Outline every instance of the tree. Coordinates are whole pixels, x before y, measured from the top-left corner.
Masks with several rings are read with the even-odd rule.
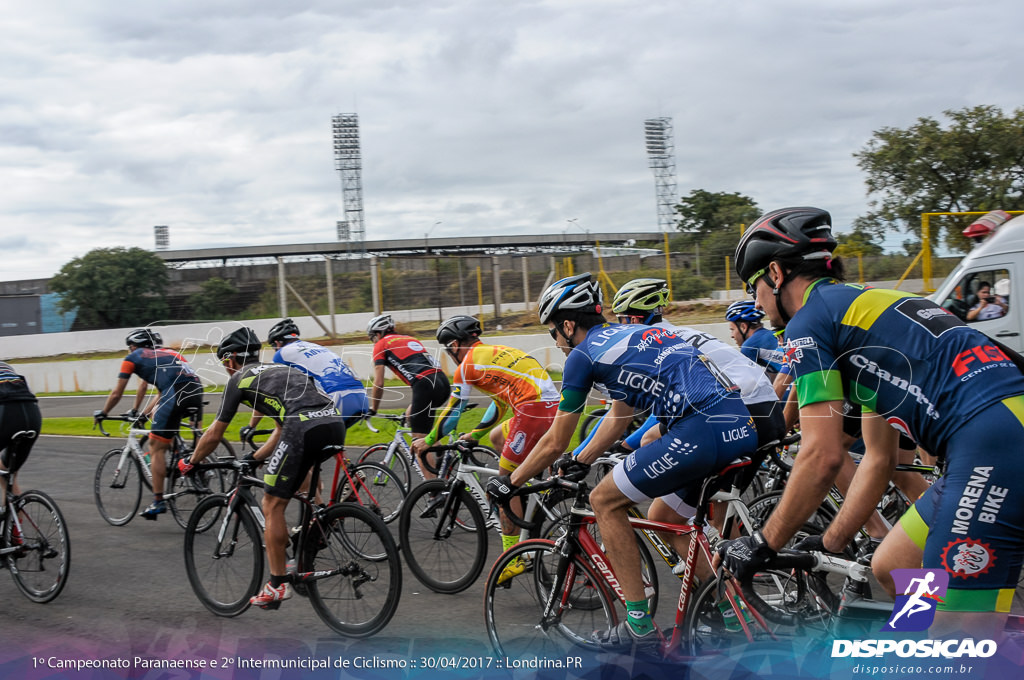
[[[860,168],[865,172],[871,211],[857,222],[865,228],[875,231],[891,229],[920,236],[921,212],[989,211],[995,209],[1014,210],[1024,208],[1024,109],[1017,109],[1009,116],[993,105],[944,111],[948,121],[945,127],[933,118],[919,118],[915,124],[905,129],[887,127],[875,132],[866,146],[854,155]],[[972,244],[959,233],[969,223],[968,219],[931,220],[933,228],[938,227],[945,244],[952,249],[966,251]]]
[[[884,248],[873,240],[873,234],[856,226],[851,233],[835,233],[838,244],[835,253],[842,257],[871,256],[882,255]]]
[[[727,230],[738,230],[739,224],[749,224],[760,215],[761,211],[753,199],[738,193],[710,192],[696,188],[674,208],[680,216],[678,227],[680,231],[701,233],[706,235]]]
[[[147,325],[167,316],[167,305],[164,298],[168,280],[166,266],[162,260],[151,252],[138,248],[96,248],[82,257],[71,260],[50,281],[51,290],[62,295],[59,305],[63,312],[78,308],[78,321],[88,328],[118,328]]]
[[[193,318],[197,320],[213,320],[223,316],[226,303],[238,294],[238,289],[230,282],[219,277],[212,277],[201,284],[200,291],[189,296],[188,303]]]

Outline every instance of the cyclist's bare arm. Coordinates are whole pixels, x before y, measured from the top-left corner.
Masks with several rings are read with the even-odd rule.
[[[526,459],[512,474],[510,478],[513,485],[520,486],[548,468],[568,447],[580,417],[580,413],[573,413],[566,411],[558,411],[549,430],[542,436]]]
[[[762,532],[770,547],[778,550],[789,540],[821,503],[839,471],[846,452],[842,446],[842,401],[826,401],[807,405],[800,409],[801,431],[801,449],[778,507],[771,515]]]
[[[624,402],[616,400],[611,403],[609,411],[601,420],[598,426],[598,430],[590,441],[577,457],[580,462],[591,463],[604,454],[617,440],[621,438],[627,427],[633,418],[635,409]]]
[[[825,547],[838,551],[850,543],[858,531],[873,514],[893,475],[898,458],[899,433],[881,416],[875,413],[864,412],[861,417],[862,433],[865,444],[865,453],[847,490],[842,507],[823,537]]]
[[[142,407],[149,385],[146,381],[140,379],[138,388],[137,388],[134,401],[132,408],[134,411],[139,412]]]
[[[214,422],[205,430],[189,460],[190,463],[194,464],[201,461],[217,448],[229,424],[219,420],[214,420]]]
[[[373,383],[370,399],[370,409],[375,412],[378,411],[383,392],[383,388],[385,376],[385,365],[382,364],[374,366]]]
[[[114,409],[121,399],[125,391],[129,378],[118,378],[102,409],[103,413],[109,413]]]

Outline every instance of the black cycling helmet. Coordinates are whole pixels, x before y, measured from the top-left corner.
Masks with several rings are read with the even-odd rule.
[[[442,346],[446,346],[456,340],[462,342],[474,337],[479,337],[483,332],[479,321],[474,317],[463,315],[459,315],[450,318],[443,322],[436,332],[436,339]]]
[[[542,324],[548,323],[557,312],[575,312],[601,314],[603,310],[603,298],[599,284],[589,272],[561,279],[550,285],[542,294],[538,303],[538,311],[539,319]]]
[[[159,334],[147,328],[139,328],[131,332],[126,338],[126,345],[134,345],[138,347],[145,347],[150,348],[162,346],[162,339]]]
[[[831,216],[826,210],[810,207],[793,207],[776,210],[762,215],[745,231],[738,244],[735,253],[736,270],[744,284],[749,284],[761,270],[766,270],[772,260],[799,257],[806,259],[819,258],[829,258],[838,244],[831,231]]]
[[[286,318],[273,326],[269,331],[267,342],[271,344],[278,341],[293,341],[299,339],[299,330],[297,326],[291,318]]]
[[[390,314],[384,314],[373,317],[369,322],[367,328],[367,335],[370,337],[377,333],[385,334],[394,330],[395,324]]]
[[[216,355],[219,360],[223,360],[228,355],[233,354],[243,358],[258,358],[262,344],[255,332],[251,328],[242,327],[225,336],[217,348]]]

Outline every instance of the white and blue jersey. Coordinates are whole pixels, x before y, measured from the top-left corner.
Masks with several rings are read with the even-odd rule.
[[[781,371],[785,356],[784,352],[779,346],[778,340],[774,333],[763,327],[758,329],[748,337],[739,349],[746,357],[774,374]]]
[[[756,425],[739,395],[739,390],[714,363],[685,340],[675,328],[607,324],[590,329],[584,341],[570,353],[564,366],[561,410],[576,412],[582,408],[583,399],[592,386],[601,388],[613,399],[641,409],[649,409],[659,422],[664,436],[632,453],[615,467],[612,473],[617,488],[635,503],[663,496],[673,509],[692,502],[702,480],[720,470],[736,457],[752,453],[757,445]]]
[[[566,399],[568,395],[585,395],[595,386],[613,399],[642,410],[649,409],[660,421],[671,422],[716,405],[738,390],[714,364],[680,336],[674,329],[620,324],[606,324],[591,329],[583,342],[571,351],[564,366],[562,389],[563,410],[579,411],[575,403],[571,408],[564,408],[565,404],[579,399]]]
[[[321,389],[333,399],[336,406],[346,420],[367,411],[369,407],[364,385],[348,365],[333,351],[317,344],[300,340],[283,345],[275,354],[273,358],[274,363],[292,366],[302,371],[313,378]]]

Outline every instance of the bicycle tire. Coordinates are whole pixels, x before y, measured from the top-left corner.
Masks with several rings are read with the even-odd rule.
[[[255,520],[247,509],[241,506],[226,516],[229,498],[221,494],[203,498],[192,513],[185,531],[184,552],[186,572],[195,595],[206,608],[218,616],[233,617],[245,611],[250,606],[250,598],[258,593],[262,585],[264,552],[261,534]],[[220,535],[223,528],[223,539]]]
[[[170,455],[170,464],[166,467],[165,484],[165,498],[168,508],[176,523],[183,529],[187,528],[191,515],[201,500],[212,494],[224,494],[232,487],[225,473],[234,474],[234,471],[219,469],[205,469],[182,475],[178,469],[178,460],[191,455],[191,450],[187,449],[182,452]],[[218,455],[218,461],[223,459]]]
[[[501,457],[501,453],[492,447],[476,443],[468,453],[468,459],[471,464],[480,467],[497,467]]]
[[[17,588],[30,600],[37,603],[47,603],[56,598],[62,591],[67,581],[71,560],[71,548],[67,526],[59,508],[53,499],[41,491],[29,490],[20,495],[13,505],[21,526],[21,536],[14,536],[14,521],[10,517],[5,524],[4,544],[12,548],[20,544],[23,548],[7,555],[7,563]]]
[[[384,522],[368,510],[358,505],[342,503],[329,507],[321,518],[315,519],[300,552],[299,572],[343,570],[341,573],[308,581],[308,595],[313,608],[324,623],[334,631],[344,636],[360,638],[371,636],[385,627],[396,613],[401,595],[402,573],[399,551]],[[366,556],[383,553],[384,559],[371,559]]]
[[[799,589],[796,577],[791,573],[771,571],[755,574],[751,586],[768,604],[785,610],[799,619],[798,627],[789,627],[768,621],[768,633],[755,622],[749,613],[739,612],[745,617],[755,642],[795,636],[818,638],[827,636],[839,600],[833,596],[828,602],[812,596],[808,590],[800,596],[793,594]],[[719,605],[718,580],[710,579],[700,585],[689,604],[683,630],[686,653],[693,656],[714,652],[726,652],[749,643],[742,630],[727,630],[724,615]],[[812,588],[818,592],[829,592],[827,584],[822,583]],[[804,572],[803,577],[818,579],[817,575]],[[740,626],[737,620],[733,627]]]
[[[586,650],[597,652],[601,650],[591,638],[594,631],[609,629],[619,623],[613,597],[608,591],[604,580],[578,556],[573,556],[567,565],[561,596],[556,599],[557,610],[549,621],[542,621],[545,605],[553,585],[561,556],[552,541],[531,538],[514,546],[500,556],[489,572],[485,588],[484,607],[485,624],[491,644],[498,656],[512,658],[560,658]],[[510,563],[517,559],[528,561],[529,567],[521,573],[498,583],[499,578]]]
[[[413,485],[413,477],[410,465],[403,452],[396,449],[389,457],[388,453],[391,443],[381,443],[368,447],[355,462],[358,464],[370,462],[382,465],[398,477],[406,491],[410,491]]]
[[[474,583],[483,571],[488,547],[488,529],[483,513],[473,496],[458,482],[449,483],[442,480],[431,480],[418,485],[406,499],[399,521],[399,541],[407,566],[421,583],[435,592],[449,594],[461,592]],[[451,502],[454,507],[445,513],[448,502],[445,496],[452,493],[458,494]],[[431,508],[434,495],[441,505]],[[437,531],[443,538],[435,538]]]
[[[112,449],[105,453],[99,461],[94,478],[94,497],[98,512],[105,521],[114,526],[123,526],[130,522],[137,513],[141,502],[143,487],[143,478],[141,469],[133,454],[128,453],[124,464],[119,467],[123,449]]]
[[[407,494],[407,491],[394,473],[382,465],[370,462],[349,465],[349,473],[354,479],[358,477],[361,481],[357,482],[353,490],[346,477],[342,477],[339,482],[340,489],[336,491],[338,498],[345,500],[351,495],[355,496],[353,500],[380,517],[387,525],[398,519]]]

